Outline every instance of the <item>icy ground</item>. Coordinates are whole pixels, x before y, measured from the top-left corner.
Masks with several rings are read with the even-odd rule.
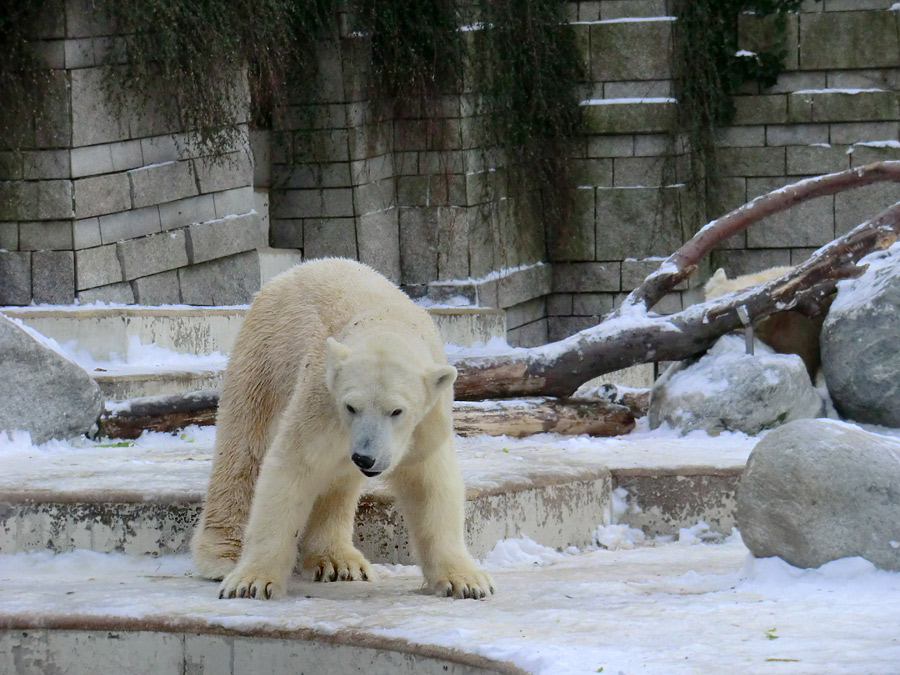
[[[64,614],[69,617],[187,618],[236,629],[265,627],[308,628],[327,633],[349,630],[465,650],[539,674],[602,673],[899,673],[900,662],[900,574],[877,571],[861,558],[837,561],[817,570],[800,570],[774,559],[753,561],[737,535],[710,539],[700,527],[682,531],[678,540],[646,540],[625,526],[598,526],[597,538],[612,549],[553,551],[525,537],[500,541],[485,560],[500,590],[496,596],[480,602],[438,599],[423,593],[417,567],[376,565],[381,577],[375,583],[313,584],[296,577],[286,599],[273,602],[216,599],[216,584],[195,577],[189,557],[138,558],[85,551],[59,554],[27,553],[0,556],[0,618]],[[0,436],[0,488],[71,490],[139,487],[153,491],[203,491],[214,429],[191,427],[180,437],[149,433],[130,446],[110,448],[111,443],[50,443],[33,447],[25,435]],[[524,471],[577,469],[588,464],[651,466],[676,464],[718,448],[723,466],[742,464],[757,439],[731,433],[713,439],[699,432],[680,439],[667,430],[648,431],[643,424],[634,434],[612,439],[541,437],[523,440],[478,438],[458,439],[460,454],[478,457],[484,467],[466,481],[487,481]]]
[[[703,543],[686,533],[686,543],[654,543],[629,550],[599,550],[559,553],[526,539],[501,541],[486,560],[500,593],[484,601],[456,601],[424,595],[416,567],[375,565],[380,576],[376,582],[320,584],[294,579],[287,598],[278,601],[216,600],[216,583],[196,578],[188,557],[139,558],[82,551],[61,554],[37,553],[0,556],[0,616],[56,613],[83,617],[188,618],[234,629],[269,627],[286,629],[311,628],[327,634],[345,629],[465,650],[539,674],[608,673],[897,673],[900,659],[900,574],[877,571],[863,559],[844,559],[815,570],[798,570],[776,559],[753,560],[736,535],[718,544]]]

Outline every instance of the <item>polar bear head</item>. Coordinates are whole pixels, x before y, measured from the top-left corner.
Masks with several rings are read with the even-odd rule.
[[[350,433],[349,457],[365,476],[371,477],[381,474],[397,464],[409,447],[414,430],[443,394],[451,388],[457,374],[456,368],[446,364],[436,364],[400,339],[386,340],[371,339],[352,347],[329,337],[326,341],[326,384],[337,409],[338,418]]]

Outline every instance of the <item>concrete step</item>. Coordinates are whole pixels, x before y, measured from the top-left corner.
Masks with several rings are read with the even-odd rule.
[[[716,439],[715,446],[639,433],[615,439],[579,439],[558,442],[484,437],[457,438],[457,451],[467,487],[466,532],[469,548],[477,558],[486,554],[498,540],[523,533],[547,547],[590,546],[597,526],[613,520],[643,529],[646,534],[673,534],[704,519],[715,531],[729,532],[734,524],[735,486],[755,439],[736,436]],[[7,471],[0,478],[0,553],[41,550],[66,551],[78,548],[143,555],[158,555],[187,552],[193,525],[198,518],[211,460],[214,429],[190,427],[179,438],[152,433],[135,442],[95,444],[85,441],[77,449],[65,444],[36,453],[31,447],[5,451]],[[360,549],[375,563],[407,563],[412,561],[406,530],[382,481],[369,480],[358,511],[356,532]]]
[[[152,344],[184,354],[210,354],[217,351],[226,354],[230,351],[248,306],[204,307],[173,306],[153,307],[148,306],[84,307],[74,306],[46,307],[1,307],[0,311],[10,317],[20,319],[27,325],[62,344],[77,340],[77,347],[98,360],[109,359],[111,354],[125,355],[130,339],[136,336],[142,344]],[[471,345],[475,342],[486,342],[495,337],[505,337],[505,316],[502,310],[472,307],[436,307],[429,310],[445,342],[460,345]]]

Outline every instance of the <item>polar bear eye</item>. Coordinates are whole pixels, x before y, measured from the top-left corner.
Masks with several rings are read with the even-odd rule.
[[[399,408],[392,410],[391,417],[396,417],[400,416],[403,412],[403,410]]]
[[[346,404],[346,408],[348,412],[352,415],[356,414],[356,410],[352,405],[348,404]]]

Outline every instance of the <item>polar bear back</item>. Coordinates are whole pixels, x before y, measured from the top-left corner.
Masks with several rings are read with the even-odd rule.
[[[414,303],[394,284],[370,267],[351,260],[332,258],[305,262],[273,278],[256,296],[240,330],[230,360],[223,388],[256,386],[268,388],[279,400],[274,404],[280,409],[294,387],[301,367],[305,369],[314,388],[324,397],[325,341],[330,336],[342,341],[351,337],[356,327],[368,331],[383,329],[396,332],[436,363],[447,363],[442,341],[428,312]]]

